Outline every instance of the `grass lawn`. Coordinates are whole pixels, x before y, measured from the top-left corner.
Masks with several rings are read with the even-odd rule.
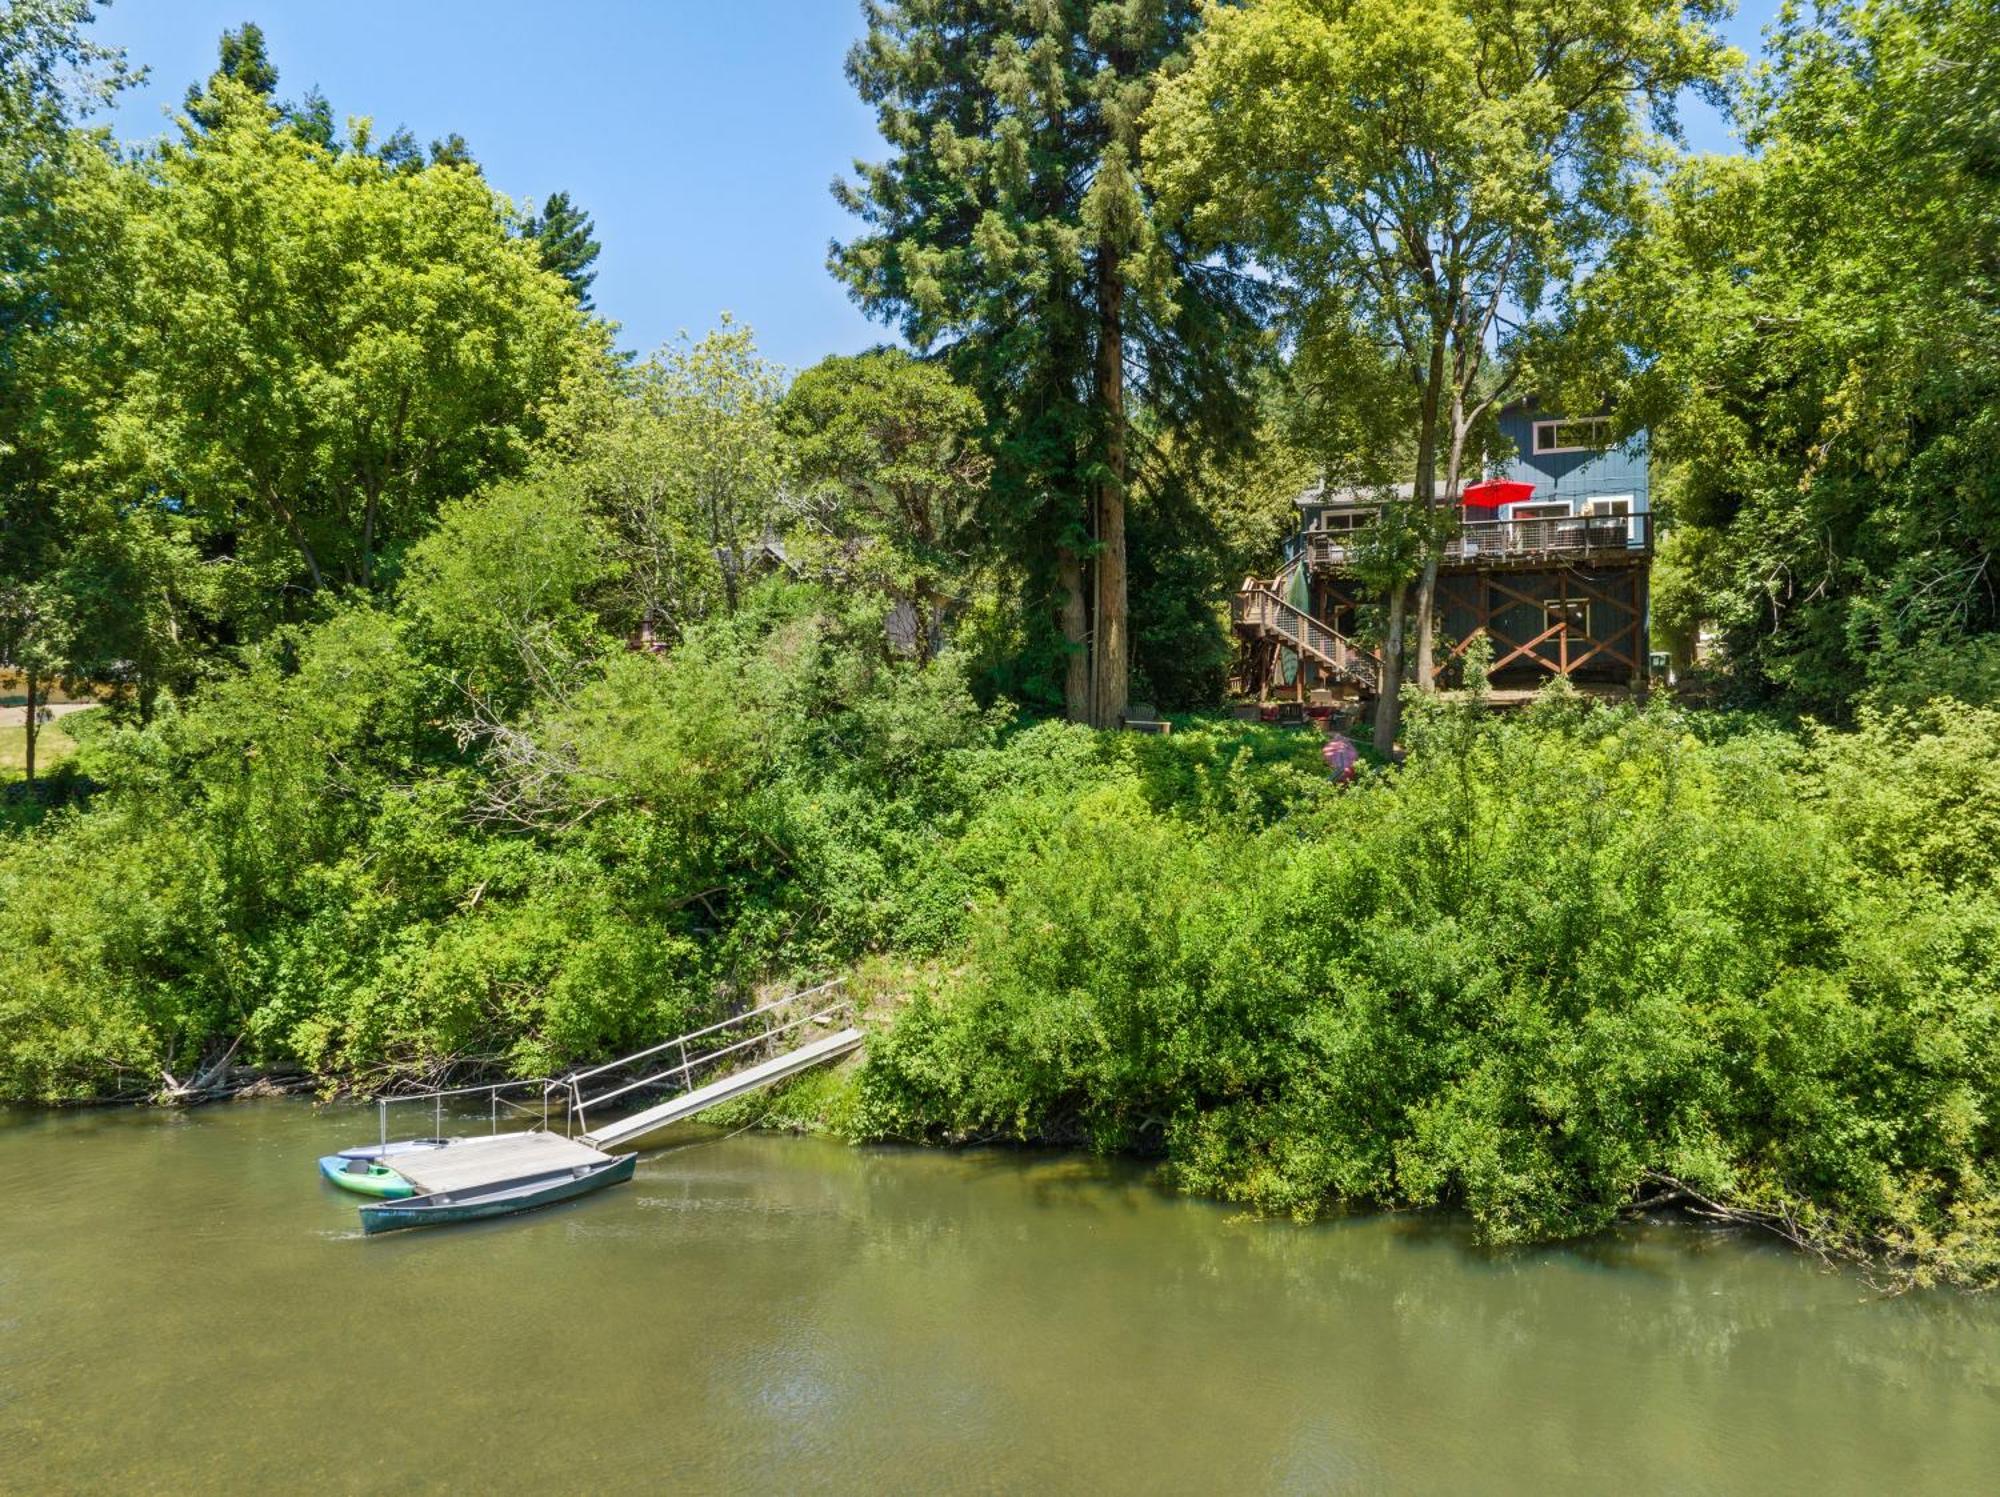
[[[63,731],[60,720],[44,726],[37,738],[37,770],[38,774],[52,769],[75,752],[77,743]],[[20,726],[0,727],[0,784],[21,779],[25,768],[26,728]]]

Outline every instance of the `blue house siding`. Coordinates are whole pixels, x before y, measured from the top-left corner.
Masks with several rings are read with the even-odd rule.
[[[1523,401],[1502,410],[1498,423],[1503,434],[1514,443],[1515,455],[1504,465],[1502,477],[1534,484],[1536,491],[1530,502],[1569,501],[1575,509],[1583,499],[1631,496],[1633,514],[1650,512],[1647,438],[1643,432],[1628,443],[1608,450],[1535,454],[1532,433],[1535,422],[1557,419],[1556,415]]]

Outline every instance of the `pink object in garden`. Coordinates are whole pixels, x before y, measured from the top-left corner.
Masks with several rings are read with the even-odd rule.
[[[1343,735],[1336,733],[1330,736],[1322,751],[1323,758],[1334,780],[1344,783],[1351,781],[1355,777],[1360,760],[1358,749],[1352,741]]]

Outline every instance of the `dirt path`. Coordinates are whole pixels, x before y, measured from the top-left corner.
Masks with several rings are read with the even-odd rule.
[[[17,705],[0,705],[0,728],[13,727],[26,727],[26,705]],[[98,705],[94,702],[77,702],[44,703],[44,710],[54,719]]]

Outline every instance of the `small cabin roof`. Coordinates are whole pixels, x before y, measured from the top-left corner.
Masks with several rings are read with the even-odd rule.
[[[1371,485],[1331,485],[1322,481],[1309,487],[1296,498],[1295,504],[1302,509],[1319,508],[1365,507],[1378,505],[1388,498],[1407,499],[1414,497],[1415,486],[1413,481]]]

